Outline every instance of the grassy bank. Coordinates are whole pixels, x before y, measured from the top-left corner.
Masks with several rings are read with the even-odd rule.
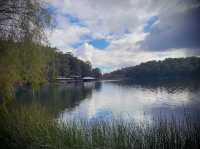
[[[0,148],[5,149],[39,149],[43,148],[48,149],[200,149],[200,125],[191,121],[187,118],[179,123],[175,123],[175,121],[158,120],[153,124],[149,124],[145,125],[132,122],[128,123],[121,121],[114,120],[108,123],[101,121],[90,124],[86,121],[71,121],[64,123],[55,121],[52,115],[44,108],[38,105],[33,105],[29,106],[23,106],[11,108],[10,109],[1,107],[0,116]]]

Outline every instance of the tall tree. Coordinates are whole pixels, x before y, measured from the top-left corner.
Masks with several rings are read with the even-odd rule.
[[[0,35],[1,39],[10,39],[16,41],[21,41],[29,39],[39,42],[41,42],[41,40],[44,36],[43,37],[44,29],[45,27],[50,26],[51,22],[51,18],[47,9],[44,2],[39,0],[0,0]]]
[[[39,0],[0,0],[0,98],[9,98],[13,92],[16,83],[30,83],[33,87],[37,86],[42,82],[44,82],[45,74],[45,69],[47,62],[48,57],[45,53],[45,48],[41,44],[46,40],[44,32],[45,28],[51,26],[51,22],[50,15],[47,8],[44,3]]]

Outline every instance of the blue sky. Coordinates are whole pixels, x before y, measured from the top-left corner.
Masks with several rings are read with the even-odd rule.
[[[93,39],[90,35],[86,35],[79,38],[81,39],[76,43],[72,44],[71,46],[76,49],[77,48],[81,47],[86,42],[90,44],[95,48],[100,49],[98,50],[102,50],[108,47],[110,43],[108,40],[104,39],[99,39],[101,38],[97,39]]]
[[[153,16],[149,18],[146,22],[144,26],[144,32],[150,32],[152,27],[154,24],[154,22],[155,24],[158,19],[158,17],[157,16]]]
[[[69,14],[65,14],[64,17],[66,17],[67,20],[73,25],[79,26],[83,26],[84,28],[85,24],[84,21],[81,20],[77,17]]]
[[[109,46],[109,41],[108,41],[104,39],[94,39],[89,42],[93,47],[94,47],[98,49],[104,49]]]
[[[53,18],[57,24],[53,31],[47,30],[48,38],[51,46],[56,47],[64,52],[72,52],[73,54],[81,59],[90,61],[94,67],[99,67],[104,72],[109,72],[124,67],[137,65],[137,64],[151,60],[161,60],[170,57],[184,57],[196,55],[196,56],[200,55],[200,35],[199,31],[200,17],[200,6],[198,0],[148,0],[128,0],[124,1],[120,0],[46,0],[49,10],[53,14]]]

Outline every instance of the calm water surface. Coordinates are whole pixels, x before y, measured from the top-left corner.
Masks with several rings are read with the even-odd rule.
[[[103,120],[109,120],[113,118],[118,118],[126,120],[145,121],[149,121],[156,117],[160,116],[171,117],[172,115],[177,118],[181,118],[185,116],[186,113],[191,113],[194,117],[197,116],[200,111],[200,86],[199,81],[192,80],[184,81],[178,80],[180,81],[158,81],[144,82],[122,81],[111,81],[93,82],[81,84],[74,84],[70,85],[62,84],[53,84],[46,86],[42,87],[39,91],[33,94],[30,90],[26,90],[17,92],[17,98],[19,102],[25,104],[29,104],[33,102],[38,102],[45,106],[50,110],[55,113],[56,117],[63,120],[72,119]]]

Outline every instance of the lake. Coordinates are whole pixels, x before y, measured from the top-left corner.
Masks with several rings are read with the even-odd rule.
[[[20,90],[16,93],[18,103],[23,104],[30,104],[34,102],[38,102],[46,107],[55,114],[56,118],[63,120],[74,119],[85,119],[90,121],[101,120],[121,119],[127,121],[132,120],[139,122],[151,121],[155,118],[162,117],[180,119],[184,117],[189,113],[195,119],[200,111],[200,85],[199,81],[193,80],[183,80],[141,81],[130,81],[108,81],[90,82],[74,84],[51,84],[41,87],[41,89],[34,93],[30,90],[26,89]]]

